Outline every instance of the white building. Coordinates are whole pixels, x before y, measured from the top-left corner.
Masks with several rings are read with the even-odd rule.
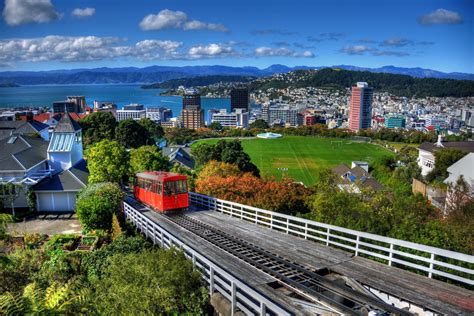
[[[435,152],[439,150],[446,149],[456,149],[461,150],[467,152],[474,152],[474,141],[465,141],[447,142],[443,142],[441,134],[440,136],[439,134],[437,143],[432,143],[426,142],[422,143],[418,149],[419,150],[418,163],[421,169],[422,176],[425,176],[433,170],[435,166]]]
[[[474,197],[474,153],[471,152],[446,169],[449,175],[444,181],[445,184],[455,186],[461,175],[467,186],[467,196],[464,196],[460,199],[462,200]],[[447,191],[446,204],[446,208],[449,208],[450,203],[459,203],[459,199],[454,199],[456,193],[451,186]]]
[[[212,113],[211,119],[211,123],[215,122],[219,123],[224,127],[233,127],[248,128],[249,120],[249,113],[242,109],[235,109],[235,112],[228,113],[226,109],[222,109],[217,113]]]
[[[119,110],[116,111],[117,117],[116,115],[117,121],[119,121],[130,119],[139,120],[146,117],[146,110],[143,105],[139,104],[131,104],[130,105],[126,105],[123,109]]]

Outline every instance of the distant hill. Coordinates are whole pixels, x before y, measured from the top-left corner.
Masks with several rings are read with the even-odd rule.
[[[353,71],[336,68],[324,68],[316,71],[312,70],[301,70],[293,72],[277,77],[272,77],[256,80],[251,84],[251,90],[264,90],[270,88],[280,89],[290,87],[315,87],[339,89],[349,88],[357,82],[363,81],[367,82],[377,91],[388,92],[395,95],[410,97],[414,96],[419,97],[433,96],[436,97],[461,97],[474,96],[474,81],[470,80],[436,79],[438,78],[415,78],[407,75],[403,75],[387,73],[374,73],[367,71]]]
[[[41,71],[12,71],[0,72],[0,82],[14,82],[21,85],[50,84],[88,84],[111,83],[155,83],[173,79],[186,78],[201,76],[223,75],[228,76],[250,76],[261,77],[271,75],[277,73],[284,73],[297,70],[317,69],[321,69],[326,67],[318,67],[300,66],[290,67],[283,65],[272,65],[266,68],[261,69],[254,67],[234,67],[218,65],[213,65],[209,66],[185,66],[181,67],[169,66],[153,66],[141,68],[134,67],[81,69]],[[406,68],[391,66],[386,66],[379,68],[368,68],[346,65],[339,65],[338,68],[350,70],[400,74],[423,78],[430,77],[436,78],[474,80],[474,74],[460,73],[445,73],[429,69],[415,68]]]
[[[257,78],[254,76],[235,76],[229,75],[225,76],[221,75],[211,75],[209,76],[200,76],[188,78],[174,79],[168,80],[160,83],[156,83],[142,86],[143,89],[174,89],[180,86],[189,87],[206,86],[222,82],[226,83],[239,82],[249,82]]]

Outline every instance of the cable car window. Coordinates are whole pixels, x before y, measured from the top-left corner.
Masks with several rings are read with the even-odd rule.
[[[157,182],[157,193],[161,194],[162,192],[162,183],[161,182]]]
[[[176,181],[177,192],[175,193],[179,194],[182,194],[187,192],[186,183],[186,181],[184,180],[180,180]]]
[[[173,182],[165,182],[164,185],[164,195],[168,195],[166,196],[173,195],[175,192],[175,183]]]

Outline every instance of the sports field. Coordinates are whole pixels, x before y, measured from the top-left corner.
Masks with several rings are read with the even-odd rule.
[[[372,162],[377,158],[386,155],[393,155],[393,153],[379,146],[371,144],[342,139],[333,139],[309,137],[297,136],[283,136],[282,138],[276,139],[247,139],[241,140],[244,149],[249,155],[253,163],[257,165],[260,170],[262,175],[270,175],[280,178],[284,175],[289,176],[297,181],[301,181],[306,185],[311,185],[315,183],[316,179],[315,173],[320,168],[337,166],[341,163],[345,163],[350,166],[351,161],[358,160]],[[193,146],[203,142],[212,143],[219,141],[215,139],[197,141]]]

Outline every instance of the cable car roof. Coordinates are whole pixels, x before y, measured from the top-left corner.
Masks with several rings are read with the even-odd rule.
[[[160,171],[147,171],[145,172],[137,173],[136,176],[138,178],[154,180],[160,181],[167,180],[186,180],[187,176],[175,173]]]

